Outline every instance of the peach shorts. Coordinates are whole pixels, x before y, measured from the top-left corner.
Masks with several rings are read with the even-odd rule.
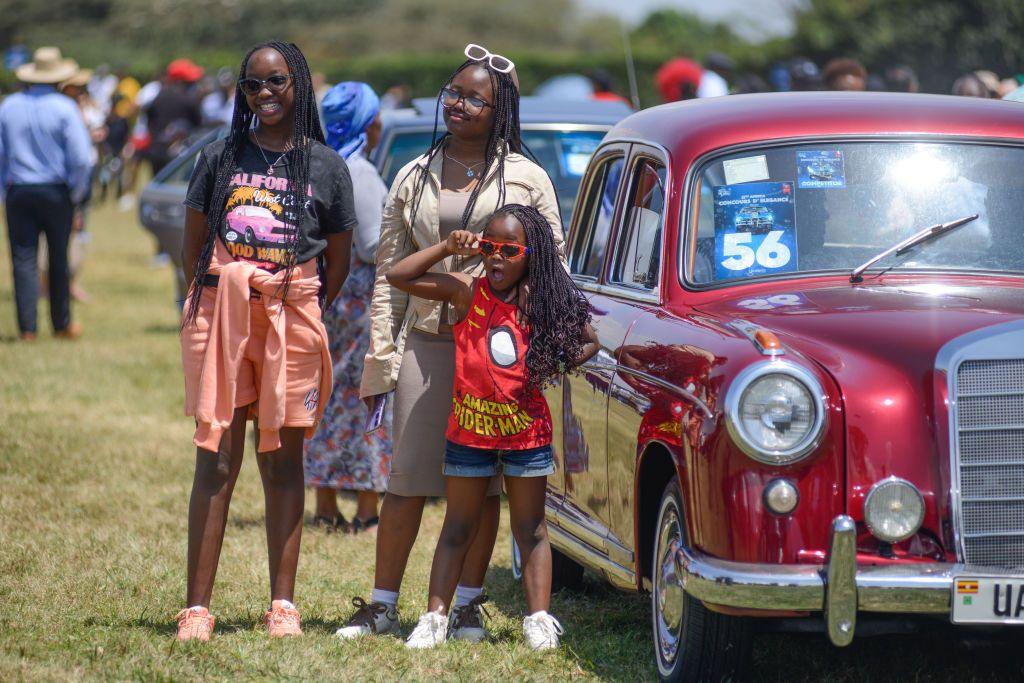
[[[282,309],[286,317],[287,341],[285,416],[284,427],[311,427],[315,422],[317,409],[320,399],[320,384],[322,368],[321,337],[292,308],[286,306]],[[250,300],[250,334],[244,348],[244,358],[239,367],[234,407],[250,406],[249,417],[256,415],[267,333],[270,323],[260,295],[255,292]],[[196,323],[188,325],[182,330],[181,337],[186,397],[186,405],[194,405],[192,400],[199,391],[204,357],[208,342],[216,295],[216,288],[208,286],[203,288]]]

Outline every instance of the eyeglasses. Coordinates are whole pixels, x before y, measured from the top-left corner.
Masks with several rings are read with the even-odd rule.
[[[284,91],[291,79],[291,74],[277,74],[263,80],[255,78],[243,78],[238,80],[237,84],[244,94],[251,96],[258,94],[265,86],[273,93],[278,94]]]
[[[530,252],[529,248],[523,245],[515,243],[498,243],[482,238],[478,238],[478,244],[479,252],[485,256],[491,256],[498,252],[504,258],[508,260],[518,259]]]
[[[500,55],[490,53],[486,48],[476,44],[468,44],[463,52],[468,59],[475,61],[486,61],[491,68],[500,73],[509,74],[514,68],[514,63],[507,58]]]
[[[464,103],[464,110],[471,116],[475,116],[481,113],[485,107],[494,107],[491,104],[477,97],[464,96],[456,91],[446,87],[441,89],[441,103],[444,108],[450,109],[456,106],[460,100]]]

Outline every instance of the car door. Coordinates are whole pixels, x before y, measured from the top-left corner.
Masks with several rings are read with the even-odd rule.
[[[656,314],[659,307],[666,224],[665,207],[667,192],[667,161],[661,151],[634,144],[623,195],[619,229],[614,237],[605,292],[623,308],[618,315],[635,321],[645,315]],[[609,387],[607,419],[608,505],[606,514],[609,530],[607,542],[609,557],[619,557],[623,566],[632,568],[635,543],[634,514],[636,465],[642,421],[651,408],[650,392],[646,382],[649,351],[621,345],[614,352],[616,370]]]
[[[576,372],[566,375],[558,386],[548,392],[555,428],[556,457],[560,465],[563,502],[558,521],[564,529],[589,546],[606,555],[609,517],[607,443],[607,396],[615,371],[615,351],[622,345],[633,319],[630,307],[602,292],[604,274],[615,223],[619,219],[624,170],[630,145],[612,143],[599,150],[587,174],[571,238],[569,260],[573,278],[588,297],[592,308],[592,324],[600,344],[600,351]]]

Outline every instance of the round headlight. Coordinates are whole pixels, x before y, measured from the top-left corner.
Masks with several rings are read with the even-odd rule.
[[[895,477],[890,477],[875,484],[868,493],[864,505],[865,524],[875,537],[883,541],[894,543],[907,539],[916,533],[923,521],[925,509],[923,497],[916,487],[909,482]]]
[[[814,377],[804,369],[791,363],[776,360],[750,366],[738,376],[729,390],[726,400],[727,423],[733,437],[746,454],[754,459],[767,464],[787,464],[797,461],[810,452],[817,443],[825,425],[825,409],[822,389]]]

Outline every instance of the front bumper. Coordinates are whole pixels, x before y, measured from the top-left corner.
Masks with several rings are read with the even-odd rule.
[[[953,563],[921,563],[880,566],[856,566],[856,527],[851,517],[842,514],[833,520],[830,552],[824,565],[782,565],[733,562],[714,558],[684,546],[678,550],[678,562],[684,591],[703,602],[737,608],[796,611],[823,611],[830,640],[837,646],[849,645],[854,636],[857,612],[936,614],[950,614],[954,577],[961,574],[1020,577],[1020,572],[988,567],[980,569]]]

